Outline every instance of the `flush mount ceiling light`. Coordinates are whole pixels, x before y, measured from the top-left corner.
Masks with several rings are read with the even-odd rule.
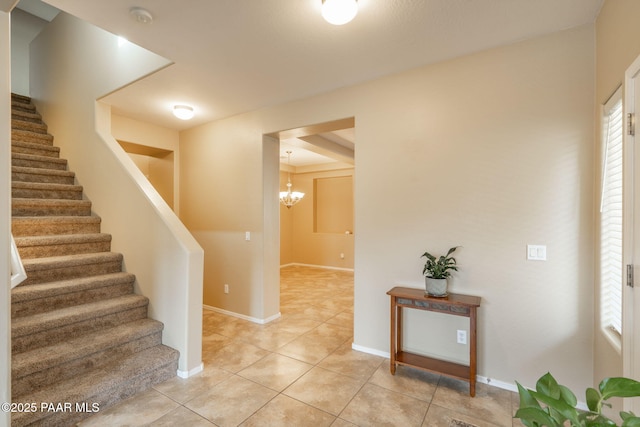
[[[182,120],[189,120],[193,118],[194,116],[194,110],[192,107],[185,105],[175,105],[173,108],[173,114],[178,118]]]
[[[282,204],[289,208],[297,203],[303,198],[305,194],[301,192],[296,191],[292,191],[291,175],[288,171],[287,191],[281,192],[279,194],[279,199]],[[287,164],[290,169],[290,158],[292,151],[286,151],[288,158]]]
[[[153,17],[149,11],[143,8],[139,7],[132,7],[129,12],[130,16],[135,20],[140,23],[145,24],[149,24],[153,21]]]
[[[334,25],[342,25],[348,23],[356,16],[358,9],[357,0],[322,0],[322,17],[328,22]]]

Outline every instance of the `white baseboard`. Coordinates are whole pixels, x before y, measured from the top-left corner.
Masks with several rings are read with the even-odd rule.
[[[330,266],[315,265],[311,264],[297,263],[290,263],[281,265],[280,266],[281,269],[286,267],[295,266],[299,266],[324,269],[336,270],[353,272],[355,270],[352,268],[345,268]]]
[[[204,364],[200,362],[200,365],[188,371],[177,370],[177,376],[181,378],[188,378],[201,372],[204,370]]]
[[[510,383],[490,378],[478,375],[477,374],[476,379],[477,383],[481,383],[496,387],[501,389],[508,390],[514,392],[518,392],[517,387],[515,383]]]
[[[266,324],[281,317],[281,313],[279,312],[276,314],[264,319],[261,319],[222,309],[213,306],[203,305],[204,309],[227,315],[260,324]]]
[[[358,351],[365,353],[374,355],[386,358],[390,358],[390,353],[358,345],[354,343],[352,343],[352,349]]]

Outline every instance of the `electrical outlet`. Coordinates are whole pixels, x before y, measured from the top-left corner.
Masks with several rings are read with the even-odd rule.
[[[457,330],[457,343],[460,344],[467,344],[467,331],[465,330]]]
[[[229,286],[228,284],[224,284],[224,293],[227,294],[229,293]]]

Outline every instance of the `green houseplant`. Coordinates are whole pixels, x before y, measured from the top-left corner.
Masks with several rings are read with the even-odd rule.
[[[443,297],[447,295],[447,283],[452,271],[457,271],[458,269],[456,259],[451,254],[459,247],[457,246],[449,249],[446,255],[444,255],[437,257],[427,252],[422,255],[426,260],[423,270],[423,274],[425,277],[425,285],[426,293],[432,296]]]
[[[515,415],[526,427],[560,427],[564,426],[579,427],[593,427],[618,426],[615,422],[602,414],[602,406],[612,406],[605,401],[612,397],[631,397],[640,396],[640,382],[628,378],[618,377],[604,379],[599,385],[598,389],[590,388],[586,389],[586,400],[588,411],[581,411],[576,408],[577,400],[573,392],[565,386],[558,384],[556,379],[548,372],[537,381],[535,391],[524,388],[516,381],[520,399],[520,407]],[[631,427],[640,426],[640,417],[635,416],[632,412],[624,412],[619,413],[622,420],[621,427]]]

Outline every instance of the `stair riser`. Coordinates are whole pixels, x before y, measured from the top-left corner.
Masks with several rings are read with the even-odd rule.
[[[103,242],[90,242],[84,243],[62,244],[37,246],[23,247],[18,247],[21,258],[25,259],[40,258],[67,255],[84,254],[102,252],[110,252],[110,241],[105,241]]]
[[[12,197],[17,198],[46,199],[80,200],[82,200],[82,195],[83,193],[82,188],[71,188],[67,190],[52,189],[54,190],[41,189],[17,188],[12,188]]]
[[[53,136],[49,134],[41,134],[19,130],[12,130],[11,141],[14,142],[23,142],[36,144],[49,146],[53,146]]]
[[[15,216],[87,216],[91,214],[91,206],[83,203],[73,204],[66,204],[52,205],[48,204],[34,205],[21,205],[14,200],[12,204],[12,215]]]
[[[61,170],[63,171],[67,170],[67,164],[66,160],[62,159],[58,159],[48,158],[43,157],[39,159],[25,159],[12,157],[12,166],[45,169]]]
[[[17,337],[12,335],[12,353],[14,354],[35,349],[56,343],[72,337],[78,337],[88,333],[92,333],[136,320],[142,319],[147,317],[147,305],[136,307],[128,310],[111,313],[107,315],[77,322],[59,327],[54,329],[37,332],[27,335]]]
[[[12,181],[17,182],[25,182],[48,183],[69,185],[73,185],[75,181],[74,175],[47,174],[45,169],[41,169],[42,173],[13,172],[12,173]]]
[[[69,266],[63,266],[59,268],[53,268],[45,270],[33,271],[29,271],[28,264],[24,263],[27,276],[26,280],[22,282],[21,286],[26,286],[32,284],[44,283],[54,281],[65,280],[82,277],[108,274],[122,271],[121,261],[114,261],[110,262],[105,262],[87,265]]]
[[[12,313],[12,318],[15,318],[37,314],[54,310],[116,297],[126,295],[133,293],[133,282],[127,283],[119,283],[109,286],[104,286],[99,288],[67,293],[67,294],[41,298],[34,300],[15,302],[11,303]]]
[[[154,385],[163,382],[176,376],[178,364],[176,360],[165,364],[150,372],[131,379],[127,384],[117,388],[117,391],[112,389],[100,389],[90,396],[84,396],[83,401],[99,404],[100,412],[111,406],[150,388]],[[73,425],[86,418],[92,415],[91,413],[75,412],[61,412],[40,412],[30,413],[24,412],[12,414],[12,427],[22,427],[30,425],[34,425],[52,427],[66,427]]]
[[[12,129],[30,131],[30,132],[46,134],[47,132],[47,125],[41,122],[39,123],[35,123],[31,121],[25,121],[20,119],[18,120],[12,119],[11,122]]]
[[[16,153],[34,155],[42,156],[46,157],[59,158],[59,150],[52,150],[47,148],[47,146],[41,144],[32,144],[28,146],[20,145],[16,144],[12,144],[12,153]],[[38,145],[39,145],[43,148],[39,148]]]
[[[160,344],[162,343],[162,331],[161,331],[135,339],[134,340],[116,345],[111,348],[73,360],[57,366],[46,367],[39,371],[34,373],[29,373],[24,377],[24,373],[12,372],[12,396],[16,397],[36,390],[44,385],[51,384],[71,378],[78,375],[82,375],[89,370],[100,366],[119,357],[129,355]]]
[[[78,217],[76,222],[60,222],[53,219],[49,221],[21,221],[19,217],[12,220],[12,233],[14,237],[48,235],[58,235],[100,233],[100,220],[85,221],[85,217]]]

